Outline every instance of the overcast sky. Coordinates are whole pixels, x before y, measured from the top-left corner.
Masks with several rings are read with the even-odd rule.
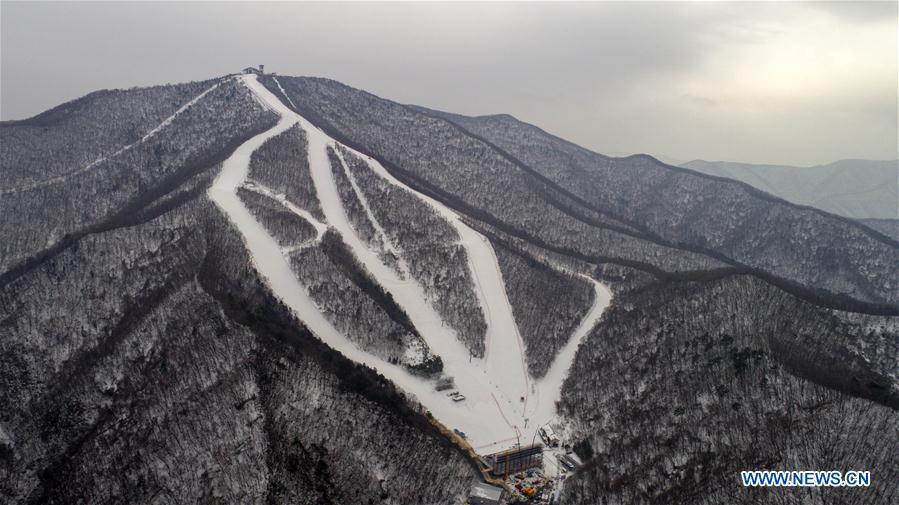
[[[94,90],[204,79],[261,63],[279,74],[325,76],[393,100],[473,115],[506,112],[596,151],[611,154],[645,152],[685,161],[697,159],[807,165],[847,158],[896,159],[897,153],[897,2],[870,3],[528,3],[524,4],[170,3],[18,3],[2,1],[0,9],[0,118],[24,118]]]

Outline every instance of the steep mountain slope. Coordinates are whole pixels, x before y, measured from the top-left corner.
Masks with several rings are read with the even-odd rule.
[[[874,229],[899,242],[899,219],[862,219],[861,222],[870,228]]]
[[[469,118],[445,115],[453,124],[442,122],[432,111],[426,114],[326,80],[281,78],[269,87],[335,137],[376,157],[394,176],[449,205],[503,240],[536,257],[565,262],[603,277],[623,297],[613,305],[648,325],[673,330],[681,325],[686,314],[696,312],[701,326],[695,334],[722,337],[721,317],[747,324],[742,346],[732,352],[740,364],[766,351],[779,365],[764,369],[764,380],[779,384],[773,396],[780,405],[803,401],[806,388],[828,395],[838,405],[867,406],[874,435],[858,434],[868,444],[888,433],[897,407],[895,288],[897,244],[848,220],[783,202],[740,184],[662,165],[647,157],[612,160],[574,146],[507,117]],[[623,368],[631,379],[601,383],[594,380],[606,365],[591,359],[589,350],[606,348],[594,331],[581,348],[563,394],[575,434],[592,444],[601,433],[590,419],[605,411],[610,417],[604,430],[641,439],[662,428],[655,421],[677,427],[685,436],[707,438],[714,447],[725,447],[731,462],[716,468],[691,458],[684,462],[685,479],[659,483],[654,476],[667,456],[666,444],[649,454],[651,464],[623,465],[633,442],[592,450],[595,455],[607,449],[610,468],[633,472],[620,488],[625,498],[639,502],[665,501],[676,485],[681,500],[702,502],[697,496],[710,479],[754,466],[754,439],[728,440],[728,427],[757,423],[767,400],[753,401],[748,409],[734,408],[739,400],[712,399],[730,409],[715,432],[704,432],[700,423],[649,415],[650,422],[635,429],[628,414],[618,415],[618,405],[606,406],[595,393],[573,399],[572,390],[603,391],[613,399],[625,397],[635,384],[667,383],[653,368]],[[649,411],[672,408],[702,417],[693,393],[715,387],[719,378],[704,371],[720,357],[704,347],[696,361],[669,354],[676,374],[683,369],[702,371],[676,383],[680,394],[689,396]],[[584,242],[559,248],[560,236],[545,241],[540,222],[545,215],[560,229],[574,221],[627,239],[607,245],[610,255],[585,254]],[[841,461],[822,453],[819,460],[850,468],[887,466],[888,451],[849,451]],[[569,495],[582,503],[598,503],[611,486],[601,475],[584,472],[581,492]],[[715,258],[689,272],[673,274],[659,267],[676,254],[699,254]],[[799,445],[779,448],[777,469],[811,464],[817,460]],[[635,358],[652,359],[652,353],[637,345],[642,334],[625,332],[611,339],[635,351],[622,354],[622,366],[629,367]],[[681,293],[694,284],[708,300],[735,300],[728,305],[699,309]],[[621,241],[643,239],[656,254],[639,257],[621,251]],[[649,318],[643,297],[670,299],[672,310]],[[740,374],[722,379],[760,396],[759,382]],[[864,419],[823,411],[820,422],[851,425]],[[892,496],[896,489],[886,483],[875,494],[850,500],[862,503]],[[808,444],[826,446],[827,432],[805,433]],[[800,422],[808,413],[790,410],[782,415],[785,423]],[[754,307],[754,300],[783,300],[772,311]],[[880,322],[846,325],[835,320],[880,317]],[[722,283],[746,298],[714,291]],[[784,425],[767,427],[780,437],[789,436]],[[889,406],[875,407],[851,396],[861,396]],[[776,349],[767,348],[771,336],[782,337]],[[652,401],[667,402],[672,394],[660,392]],[[860,310],[884,316],[863,316],[844,311]],[[645,492],[640,487],[643,479],[657,491]],[[682,334],[674,331],[672,345],[680,345]],[[787,504],[801,498],[795,495],[783,497]],[[756,498],[733,495],[747,503]]]
[[[895,304],[899,301],[899,271],[894,267],[899,261],[899,243],[854,222],[811,209],[795,206],[739,183],[665,165],[650,157],[641,155],[624,158],[610,158],[584,149],[506,115],[473,118],[430,111],[499,147],[534,172],[549,179],[594,208],[623,220],[657,241],[708,254],[723,261],[811,288],[868,302]]]
[[[261,101],[281,116],[277,126],[248,140],[225,162],[222,173],[210,190],[210,196],[225,211],[244,236],[256,266],[267,279],[274,294],[290,307],[321,339],[353,359],[373,367],[416,396],[439,421],[465,431],[468,443],[477,447],[503,449],[522,439],[535,438],[538,427],[553,419],[563,377],[573,357],[575,348],[609,303],[608,294],[594,281],[594,291],[602,291],[553,363],[552,370],[538,381],[528,376],[523,343],[512,312],[497,259],[487,237],[474,230],[449,208],[397,180],[375,161],[337,142],[291,109],[251,76],[242,80]],[[396,366],[397,362],[365,349],[336,315],[345,304],[341,296],[317,297],[317,280],[293,276],[297,264],[238,199],[239,188],[246,183],[252,152],[298,124],[308,138],[309,168],[325,217],[348,246],[346,250],[371,274],[369,284],[380,285],[383,299],[396,304],[443,363],[444,381],[449,381],[463,397],[452,399],[437,390],[437,382],[425,381]],[[373,185],[386,195],[388,214],[363,206],[370,223],[385,222],[383,242],[399,243],[397,265],[387,261],[381,251],[357,232],[349,216],[359,212],[346,210],[379,193],[370,192]],[[463,326],[456,325],[455,311],[444,316],[443,309],[466,310],[465,290],[475,292],[477,307],[487,317],[483,356],[475,356]],[[357,198],[345,199],[334,173],[346,176]],[[461,285],[464,291],[441,291],[440,282]],[[422,229],[415,244],[407,240],[407,229]],[[445,250],[455,251],[442,263],[433,261]],[[411,265],[423,261],[432,263],[427,269]],[[335,169],[335,160],[343,169]]]
[[[730,276],[707,282],[656,286],[632,295],[620,294],[618,301],[585,342],[563,390],[563,409],[573,420],[581,452],[594,458],[587,468],[566,485],[566,499],[573,503],[680,503],[714,504],[797,503],[893,503],[899,496],[897,467],[891,463],[899,438],[897,371],[899,367],[899,320],[821,310],[757,280]],[[739,487],[740,470],[857,469],[865,468],[879,476],[869,489],[751,489]],[[856,391],[885,403],[891,408],[847,396],[817,384]],[[851,369],[851,361],[873,364],[870,375],[864,377]]]
[[[461,237],[455,228],[427,203],[381,178],[371,171],[365,162],[343,148],[339,153],[347,168],[350,180],[355,182],[363,198],[379,204],[370,207],[372,223],[379,223],[384,233],[384,241],[395,244],[397,251],[404,258],[402,271],[406,272],[422,284],[427,294],[434,299],[434,304],[441,317],[457,330],[459,338],[463,340],[475,356],[483,356],[486,322],[473,289],[473,281],[469,270],[466,248],[461,245]]]
[[[131,91],[114,93],[125,97],[111,104],[101,96],[93,100],[83,99],[77,104],[90,110],[75,112],[37,130],[30,123],[4,123],[0,129],[4,179],[22,182],[4,188],[0,204],[0,214],[5,215],[0,225],[0,269],[6,279],[19,274],[29,261],[40,254],[51,255],[71,244],[74,237],[113,226],[145,207],[153,200],[179,186],[191,177],[222,160],[226,152],[254,133],[273,124],[273,116],[258,106],[246,89],[232,78],[209,83],[205,90],[198,91],[195,85],[178,86],[181,95],[198,94],[166,118],[172,107],[168,94]],[[154,119],[135,123],[130,119],[133,105],[149,109],[161,106],[164,112],[147,115]],[[104,132],[122,130],[140,128],[137,141],[121,146],[132,138]],[[96,138],[105,140],[99,145],[79,140],[89,131],[96,131]],[[71,150],[70,154],[57,158],[58,150]],[[84,165],[84,160],[93,158],[99,152],[101,156]],[[160,123],[152,124],[159,117],[165,117]]]
[[[811,206],[852,219],[899,219],[899,160],[876,161],[872,160],[843,160],[819,166],[805,167],[753,164],[715,161],[695,160],[679,165],[706,174],[738,180],[794,203]]]
[[[211,80],[202,82],[126,90],[100,91],[61,105],[27,120],[6,122],[0,130],[0,156],[4,166],[11,166],[8,174],[0,184],[3,191],[45,183],[49,179],[68,174],[128,145],[138,141],[167,119],[208,91],[216,82]],[[14,162],[15,166],[7,165]]]
[[[629,262],[637,261],[665,271],[685,271],[723,266],[721,262],[708,256],[663,245],[644,238],[644,234],[616,219],[587,208],[556,188],[532,177],[491,146],[466,134],[445,121],[418,113],[409,108],[325,79],[278,77],[278,83],[266,76],[261,81],[274,93],[281,97],[281,85],[290,104],[334,138],[375,158],[396,177],[415,189],[431,196],[453,209],[480,220],[502,226],[508,233],[550,246],[562,253],[584,256],[594,260]]]
[[[253,503],[289,501],[299,503],[460,503],[476,470],[391,383],[328,349],[274,298],[252,268],[244,244],[204,192],[219,169],[217,163],[187,167],[191,158],[169,168],[176,173],[192,168],[192,177],[155,195],[151,190],[138,194],[141,207],[123,209],[121,218],[98,223],[69,216],[78,232],[50,254],[21,268],[6,271],[0,291],[0,394],[5,407],[0,414],[0,491],[4,503]],[[271,117],[237,82],[234,95],[220,103],[220,131],[227,130],[228,107],[247,107],[244,119]],[[175,149],[202,121],[184,131],[176,120],[162,149]],[[144,164],[121,164],[122,179],[149,177]],[[244,130],[236,127],[219,141],[226,146],[240,143]],[[77,202],[82,185],[70,184],[68,197]],[[42,201],[22,199],[30,210]],[[24,232],[4,229],[12,240]],[[429,484],[439,479],[444,484],[438,489]]]
[[[284,194],[287,201],[308,212],[316,219],[322,221],[324,219],[309,172],[305,133],[300,128],[292,128],[271,139],[253,153],[248,178],[252,182],[265,187],[277,194]]]
[[[0,420],[6,440],[0,470],[6,500],[40,503],[130,503],[264,502],[293,496],[302,503],[360,503],[373,496],[389,497],[397,503],[458,503],[458,496],[474,473],[468,463],[437,436],[424,417],[409,409],[403,398],[379,378],[325,348],[269,295],[249,264],[243,244],[217,210],[199,196],[190,202],[142,225],[90,236],[2,289],[2,387],[4,405],[19,406],[4,411]],[[453,475],[446,496],[434,494],[424,482]],[[409,486],[412,475],[400,469],[420,459],[421,483]],[[390,451],[399,457],[383,458]]]
[[[899,309],[895,292],[899,244],[848,220],[796,206],[736,183],[661,164],[647,157],[612,159],[580,148],[507,116],[469,118],[400,105],[324,79],[246,75],[169,88],[112,92],[113,101],[87,98],[37,117],[97,128],[96,144],[43,173],[34,161],[57,152],[27,153],[27,146],[41,146],[34,125],[3,123],[0,134],[20,140],[3,155],[1,168],[22,181],[5,189],[0,210],[22,209],[0,227],[0,401],[12,407],[0,411],[0,497],[14,503],[461,503],[478,468],[457,443],[484,454],[536,439],[537,428],[551,421],[588,463],[564,487],[568,503],[889,503],[899,498],[893,455],[899,451]],[[753,468],[872,470],[875,484],[865,490],[748,491],[737,485],[738,471]],[[145,133],[137,140],[112,132],[122,121],[77,123],[95,117],[131,117]],[[434,388],[447,379],[467,398],[457,403]],[[441,433],[439,424],[467,432],[467,443]],[[72,162],[105,154],[95,165]],[[146,109],[138,115],[128,93]],[[46,205],[59,195],[64,207]]]
[[[589,282],[570,273],[564,272],[513,247],[494,241],[493,243],[511,303],[524,340],[530,373],[538,379],[546,374],[559,350],[568,342],[574,331],[594,302],[595,293]]]

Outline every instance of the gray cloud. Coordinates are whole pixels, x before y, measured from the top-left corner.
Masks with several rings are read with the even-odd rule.
[[[94,90],[202,79],[261,63],[282,74],[327,76],[391,99],[468,114],[509,113],[602,153],[647,152],[683,159],[702,158],[809,165],[841,158],[896,158],[897,95],[896,4],[666,3],[387,4],[305,3],[20,3],[0,2],[0,118],[23,118]]]

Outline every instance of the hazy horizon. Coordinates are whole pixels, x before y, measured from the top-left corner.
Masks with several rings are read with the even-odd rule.
[[[646,153],[677,162],[699,159],[785,165],[811,166],[843,159],[897,159],[897,3],[567,3],[563,4],[199,3],[28,3],[0,2],[0,119],[22,119],[99,89],[122,88],[205,79],[262,63],[277,74],[325,76],[392,100],[469,115],[507,113],[588,148],[605,154]]]

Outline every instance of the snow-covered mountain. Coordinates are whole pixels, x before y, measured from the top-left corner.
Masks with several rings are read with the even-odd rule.
[[[895,465],[899,399],[899,243],[853,221],[786,202],[736,182],[665,165],[649,157],[610,158],[579,147],[508,116],[469,117],[398,104],[326,79],[246,74],[175,86],[98,92],[26,120],[1,125],[0,392],[5,409],[0,414],[0,496],[13,503],[463,503],[472,481],[483,477],[484,455],[539,440],[538,428],[551,424],[586,463],[563,487],[566,502],[757,503],[766,491],[737,488],[727,481],[746,468],[879,468],[864,500],[841,494],[844,502],[899,498]],[[805,496],[782,494],[787,503]]]

